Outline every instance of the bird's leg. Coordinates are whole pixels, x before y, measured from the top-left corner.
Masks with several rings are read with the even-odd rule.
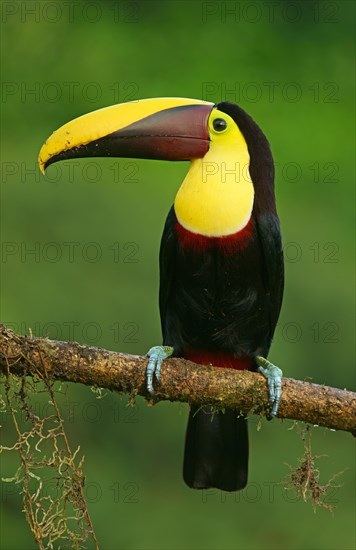
[[[276,416],[278,409],[282,393],[282,376],[283,374],[281,369],[273,364],[263,357],[259,356],[255,356],[255,360],[258,366],[258,371],[266,377],[268,381],[269,397],[269,403],[271,408],[271,412],[267,418],[270,420]]]
[[[153,380],[154,375],[159,383],[161,366],[164,359],[165,359],[173,354],[173,347],[169,346],[153,346],[147,353],[149,360],[148,365],[146,371],[146,384],[148,392],[154,397]]]

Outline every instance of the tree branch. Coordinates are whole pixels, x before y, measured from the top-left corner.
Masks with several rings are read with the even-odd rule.
[[[150,398],[146,389],[145,374],[148,358],[119,353],[82,345],[75,342],[54,341],[43,338],[21,336],[17,335],[3,325],[0,325],[0,373],[41,378],[79,383]],[[268,397],[266,378],[257,373],[199,365],[180,358],[172,358],[164,361],[161,373],[161,383],[156,386],[156,400],[166,400],[215,405],[220,408],[235,408],[244,413],[264,413]],[[277,417],[298,420],[332,429],[348,431],[356,435],[356,393],[316,384],[283,378],[283,392]]]

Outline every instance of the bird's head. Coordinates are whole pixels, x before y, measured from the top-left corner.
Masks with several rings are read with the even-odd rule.
[[[273,193],[273,164],[267,141],[262,132],[250,117],[237,105],[226,102],[215,104],[199,100],[179,98],[159,98],[142,100],[107,107],[79,117],[61,127],[50,136],[41,148],[38,161],[42,173],[50,165],[61,160],[91,157],[122,157],[164,160],[191,160],[191,167],[177,194],[174,205],[178,220],[187,230],[209,236],[224,236],[240,230],[248,223],[253,209],[256,188],[265,176],[265,185],[271,185]]]

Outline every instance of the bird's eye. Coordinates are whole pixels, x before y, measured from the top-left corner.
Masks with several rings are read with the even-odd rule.
[[[227,127],[227,123],[224,119],[220,118],[218,118],[213,121],[213,127],[215,131],[220,132],[224,131]]]

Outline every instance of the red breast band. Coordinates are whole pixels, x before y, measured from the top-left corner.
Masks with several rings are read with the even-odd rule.
[[[251,218],[245,227],[241,230],[231,235],[219,237],[209,237],[194,233],[186,229],[176,220],[176,230],[179,242],[183,248],[190,249],[196,252],[203,252],[208,249],[215,248],[220,252],[226,255],[230,255],[245,248],[253,236],[254,228],[254,224],[252,218]]]

